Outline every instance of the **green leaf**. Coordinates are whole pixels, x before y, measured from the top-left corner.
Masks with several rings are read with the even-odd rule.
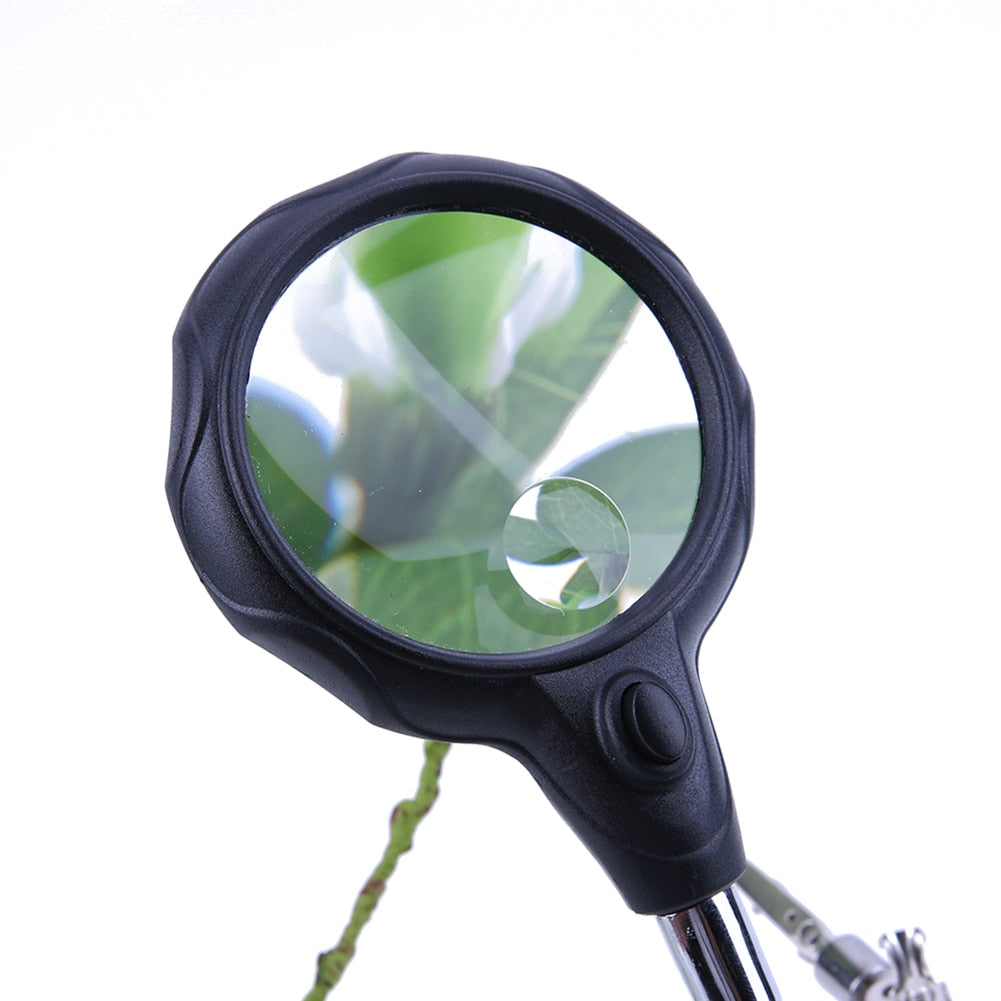
[[[656,430],[620,440],[564,469],[560,475],[577,477],[596,486],[611,498],[622,514],[630,535],[630,561],[625,586],[643,590],[648,589],[672,561],[686,535],[697,503],[701,474],[701,438],[698,426],[690,425]]]
[[[604,553],[628,553],[628,533],[620,515],[607,496],[589,488],[587,483],[568,478],[554,478],[543,483],[539,492],[536,510],[539,523],[553,538],[562,538],[569,547],[585,555]]]
[[[511,516],[504,525],[503,540],[504,553],[507,558],[531,565],[555,565],[583,558],[580,552],[570,544],[560,531],[553,532],[536,519]]]
[[[640,300],[616,273],[592,256],[581,253],[581,284],[575,300],[559,319],[533,334],[520,347],[511,373],[497,394],[494,417],[495,424],[507,440],[533,464],[548,450],[600,372],[631,322]]]
[[[482,396],[486,391],[486,378],[499,322],[517,297],[531,229],[521,221],[499,216],[466,212],[432,212],[394,219],[356,234],[345,246],[359,278],[366,284],[387,316],[435,372],[470,397]],[[420,380],[422,373],[412,368],[401,376]]]
[[[579,478],[596,486],[611,498],[622,513],[630,530],[642,532],[677,533],[686,531],[694,510],[701,478],[702,455],[700,430],[696,424],[652,430],[617,440],[599,451],[583,457],[563,470],[560,475]]]

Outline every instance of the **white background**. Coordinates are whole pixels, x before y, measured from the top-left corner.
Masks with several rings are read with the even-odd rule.
[[[216,610],[186,561],[163,499],[174,323],[197,279],[229,237],[274,201],[395,151],[468,152],[549,167],[588,185],[653,229],[685,260],[726,327],[756,395],[758,454],[757,530],[743,575],[702,649],[702,671],[733,782],[749,855],[784,881],[835,928],[867,937],[917,922],[928,930],[931,963],[961,1001],[996,993],[998,448],[999,21],[992,0],[485,2],[323,3],[6,0],[0,10],[0,274],[3,285],[4,654],[0,687],[0,997],[301,999],[312,980],[315,954],[335,942],[355,891],[381,852],[389,806],[413,788],[421,754],[417,742],[371,728],[320,689],[238,637]],[[341,998],[686,997],[652,919],[634,916],[519,767],[493,751],[462,747],[447,760],[442,797],[394,881],[337,996]],[[761,920],[760,931],[788,1001],[823,996],[791,948]]]

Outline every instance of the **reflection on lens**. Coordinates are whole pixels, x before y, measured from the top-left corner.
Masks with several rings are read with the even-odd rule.
[[[599,628],[647,591],[670,563],[688,530],[699,489],[701,451],[694,401],[670,341],[652,313],[616,273],[572,242],[523,221],[483,213],[437,212],[402,217],[366,228],[329,249],[299,275],[272,309],[258,337],[247,390],[247,439],[260,493],[278,529],[311,572],[341,599],[375,623],[421,642],[458,652],[520,652],[557,644]]]
[[[541,604],[565,611],[593,608],[612,597],[622,584],[628,568],[630,547],[628,529],[621,513],[612,500],[597,487],[574,478],[556,477],[530,487],[515,503],[505,524],[502,536],[503,548],[509,570],[523,591]]]

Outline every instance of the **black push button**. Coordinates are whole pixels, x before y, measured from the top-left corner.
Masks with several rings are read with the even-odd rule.
[[[671,764],[683,756],[687,740],[687,729],[684,716],[674,697],[665,689],[652,682],[640,682],[630,686],[623,694],[622,709],[626,729],[636,749],[646,757],[660,764]]]

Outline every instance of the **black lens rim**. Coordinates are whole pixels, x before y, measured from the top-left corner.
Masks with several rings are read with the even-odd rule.
[[[219,445],[238,514],[286,586],[314,610],[317,625],[398,661],[434,670],[494,677],[547,673],[598,658],[645,631],[662,616],[679,612],[699,591],[702,578],[720,576],[714,565],[715,554],[733,549],[729,536],[744,529],[735,523],[734,503],[749,502],[749,458],[740,416],[747,389],[719,323],[676,256],[653,235],[588,189],[546,171],[480,158],[413,154],[395,157],[283,202],[256,220],[233,242],[259,266],[242,274],[242,294],[235,298],[226,325],[229,332],[216,360]],[[373,623],[328,589],[303,565],[273,521],[253,473],[245,428],[245,401],[251,358],[262,326],[273,305],[298,274],[330,246],[371,225],[405,214],[452,210],[475,211],[513,217],[550,230],[574,242],[616,271],[637,293],[662,324],[676,352],[694,396],[702,443],[702,469],[697,505],[679,552],[653,585],[634,605],[591,633],[549,647],[517,653],[480,654],[434,647]],[[728,591],[743,553],[743,545],[723,589]],[[216,261],[224,262],[229,248]]]

